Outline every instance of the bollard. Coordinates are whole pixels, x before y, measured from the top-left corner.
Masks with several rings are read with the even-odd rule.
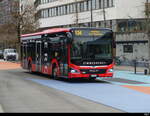
[[[148,72],[146,68],[144,71],[145,76],[146,74],[147,76],[147,72]]]
[[[134,62],[134,72],[136,75],[137,69],[136,71],[137,66],[136,62],[137,64],[136,60],[132,61]]]

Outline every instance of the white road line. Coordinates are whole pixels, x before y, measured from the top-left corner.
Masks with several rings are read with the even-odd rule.
[[[4,111],[1,104],[0,105],[0,113],[4,113]]]

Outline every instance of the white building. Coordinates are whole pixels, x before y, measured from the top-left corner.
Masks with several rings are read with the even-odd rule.
[[[110,27],[114,27],[113,24],[117,24],[114,22],[119,19],[141,19],[145,17],[144,15],[145,5],[146,4],[144,4],[146,0],[135,0],[133,1],[129,0],[36,0],[35,3],[38,12],[37,17],[40,23],[40,28],[50,27],[63,26],[68,25],[72,25],[78,23],[83,26],[84,25],[88,25],[89,27],[91,20],[91,1],[92,1],[92,22],[94,22],[93,26],[97,26],[97,27],[101,26],[105,26],[100,22],[104,21],[104,16],[107,21],[107,26]]]

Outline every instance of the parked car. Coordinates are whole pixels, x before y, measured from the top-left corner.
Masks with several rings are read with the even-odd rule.
[[[0,59],[3,59],[3,50],[0,50]]]
[[[4,49],[3,56],[4,56],[4,60],[8,61],[9,60],[13,60],[14,61],[18,60],[18,52],[17,54],[16,49]]]

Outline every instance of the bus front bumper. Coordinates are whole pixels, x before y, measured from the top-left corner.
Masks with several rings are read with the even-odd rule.
[[[79,74],[69,73],[69,78],[98,78],[98,77],[102,78],[109,77],[113,77],[113,73],[97,74]]]

